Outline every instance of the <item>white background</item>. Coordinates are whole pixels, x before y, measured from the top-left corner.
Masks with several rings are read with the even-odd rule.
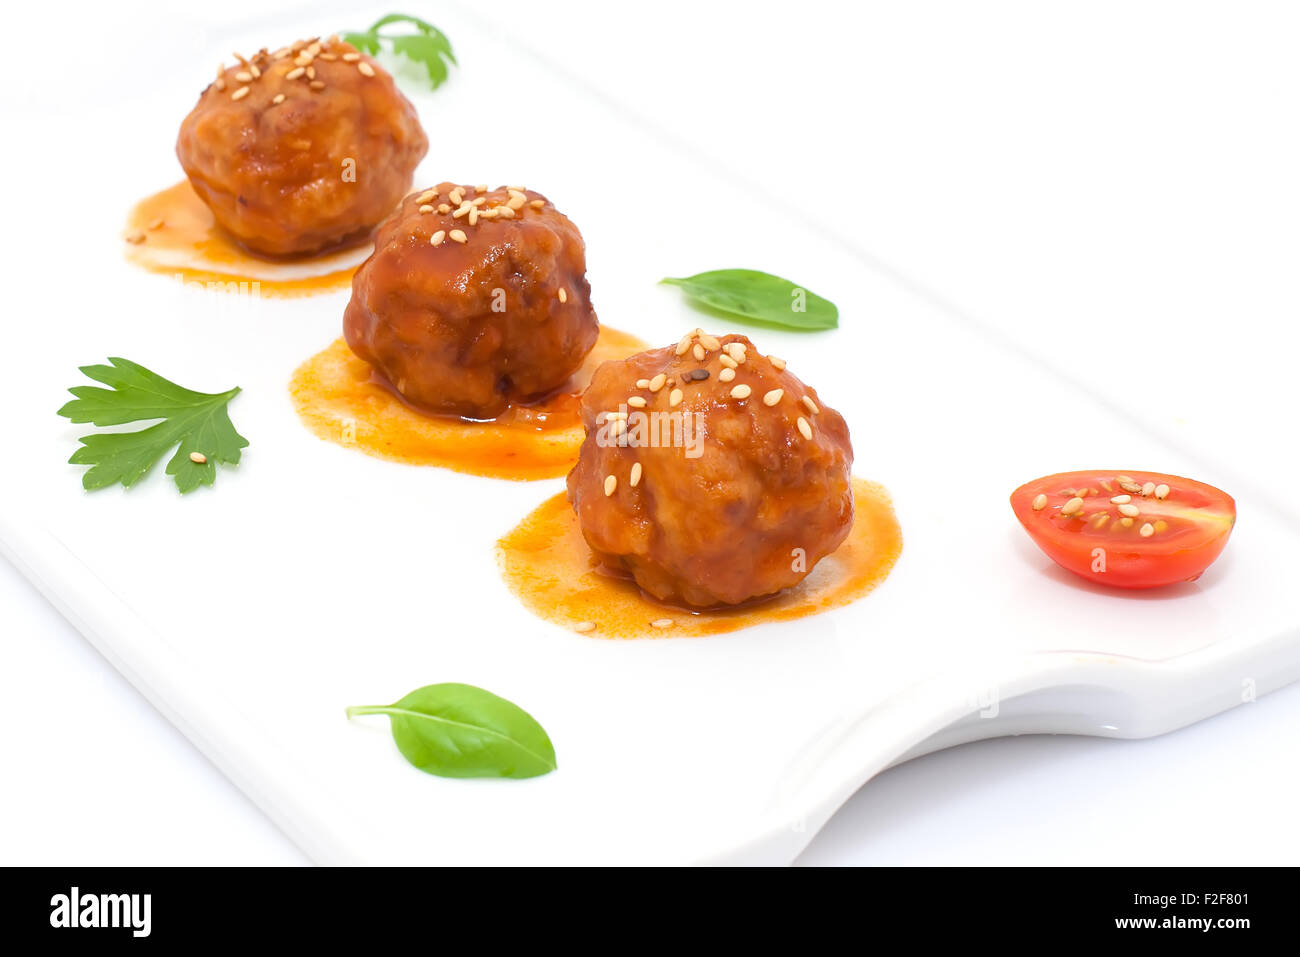
[[[1192,448],[1225,448],[1241,461],[1241,480],[1287,509],[1297,458],[1294,373],[1300,300],[1294,273],[1300,245],[1299,13],[1282,3],[895,3],[764,5],[666,2],[637,15],[622,3],[532,4],[509,0],[475,8],[546,61],[763,195],[793,206],[927,295],[968,316]],[[1294,687],[1200,725],[1148,742],[1029,738],[981,743],[928,757],[887,773],[865,787],[805,852],[806,863],[1296,863],[1300,836],[1291,823],[1300,787],[1293,730],[1300,715],[1300,688]],[[8,716],[0,725],[7,785],[0,803],[0,863],[303,863],[304,858],[7,565],[0,565],[0,629],[6,650],[0,685]],[[144,57],[169,38],[151,30],[148,3],[85,13],[63,45],[69,62],[79,43],[114,43],[126,57]],[[48,76],[34,39],[13,55],[28,67],[3,98],[74,95],[76,76]],[[167,58],[166,82],[205,83],[210,69]],[[266,7],[266,3],[193,10],[194,27]],[[437,2],[409,6],[436,23]],[[41,161],[26,152],[5,165]]]

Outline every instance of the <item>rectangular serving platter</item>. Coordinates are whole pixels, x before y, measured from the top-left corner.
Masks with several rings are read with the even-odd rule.
[[[1005,501],[1010,490],[1033,475],[1087,466],[1154,468],[1226,485],[1233,472],[1204,450],[1185,450],[907,288],[816,228],[816,211],[764,201],[514,48],[505,36],[451,8],[438,21],[455,40],[462,67],[437,93],[413,96],[432,144],[417,181],[521,182],[546,194],[584,231],[594,303],[603,322],[665,345],[691,327],[747,332],[843,413],[852,428],[857,473],[890,489],[904,533],[904,552],[890,579],[860,602],[816,617],[705,639],[616,642],[578,635],[535,619],[512,598],[495,569],[494,542],[563,481],[511,483],[386,462],[317,440],[298,424],[285,386],[296,365],[339,335],[345,294],[286,300],[211,292],[130,268],[122,257],[121,222],[133,201],[180,178],[171,150],[174,130],[209,72],[175,61],[172,82],[68,109],[88,143],[137,130],[134,148],[96,155],[96,202],[78,214],[75,257],[38,260],[16,291],[9,370],[1,385],[20,462],[0,472],[0,548],[118,668],[319,863],[789,863],[852,791],[890,763],[963,740],[1036,731],[1148,736],[1198,720],[1300,677],[1300,531],[1247,490],[1229,549],[1199,582],[1156,593],[1115,594],[1077,582],[1053,566],[1024,536]],[[216,488],[181,498],[160,473],[133,489],[84,494],[69,456],[85,429],[55,417],[79,365],[125,355],[196,389],[243,388],[230,413],[251,444],[239,469],[221,471]],[[521,704],[549,730],[560,770],[532,781],[448,781],[414,772],[396,753],[383,721],[347,721],[345,706],[392,701],[419,685],[443,681],[473,682]],[[740,264],[795,277],[840,306],[840,329],[813,335],[747,329],[695,313],[659,278]],[[214,63],[229,51],[320,31],[301,17],[254,24],[211,39]],[[48,182],[13,197],[13,215],[39,224],[62,169],[52,165]],[[869,227],[841,208],[839,232]]]

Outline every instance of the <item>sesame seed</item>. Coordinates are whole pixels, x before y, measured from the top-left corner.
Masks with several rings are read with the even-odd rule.
[[[1126,516],[1120,519],[1119,522],[1123,527],[1127,528],[1131,527],[1134,523],[1134,518]]]
[[[671,627],[674,623],[672,619],[668,618],[660,618],[650,622],[651,626],[658,629],[665,629]]]
[[[1138,506],[1128,503],[1118,505],[1118,510],[1122,515],[1130,517],[1137,517],[1140,513]]]
[[[247,86],[243,86],[236,90],[231,96],[232,101],[237,101],[248,95],[251,88]]]
[[[309,85],[310,89],[318,92],[324,89],[326,85],[322,80],[313,80]]]
[[[643,468],[641,462],[635,462],[632,466],[629,478],[629,485],[634,488],[638,486],[642,475]]]
[[[632,396],[627,399],[627,403],[630,407],[637,408],[644,408],[648,402],[644,397],[638,396]]]
[[[430,240],[431,245],[436,246],[440,245],[446,237],[446,232],[443,230],[438,230],[431,235]]]
[[[697,361],[703,361],[705,357],[706,352],[703,346],[697,342],[692,346],[692,354]]]
[[[1060,514],[1068,516],[1073,514],[1081,509],[1083,504],[1083,499],[1076,496],[1071,498],[1062,506]]]
[[[557,297],[560,303],[566,303],[568,298],[566,289],[562,287],[558,290]]]
[[[350,63],[359,61],[361,57],[360,53],[350,52],[342,55],[341,59],[345,62],[349,62]]]
[[[140,244],[144,242],[146,238],[145,234],[142,232],[135,232],[125,237],[125,238],[128,243],[135,244]]]
[[[657,392],[662,388],[666,381],[666,376],[663,372],[651,378],[648,382],[646,386],[651,392]]]
[[[434,206],[427,204],[419,206],[418,212],[422,214],[428,214],[434,212]]]
[[[722,365],[728,368],[734,369],[737,368],[738,364],[730,355],[724,353],[719,356],[719,360]]]
[[[683,396],[682,390],[678,388],[674,388],[669,395],[669,403],[670,407],[676,407],[681,403]]]
[[[1143,497],[1149,497],[1156,491],[1156,483],[1149,481],[1142,486],[1141,493]]]
[[[603,490],[606,497],[612,496],[617,486],[617,477],[610,473],[604,480]]]
[[[805,395],[801,399],[803,406],[813,415],[819,414],[820,410],[816,403],[809,396]]]
[[[234,80],[243,83],[250,83],[253,79],[252,74],[246,71],[239,71],[234,74]]]
[[[1166,484],[1159,484],[1154,490],[1154,494],[1156,498],[1162,500],[1168,497],[1170,493],[1170,487]]]
[[[1140,528],[1139,532],[1142,537],[1151,537],[1155,531],[1154,526],[1150,523],[1145,523]]]
[[[277,105],[281,103],[286,99],[286,95],[283,93],[278,93],[273,97],[272,102],[273,105]]]
[[[770,363],[779,371],[784,371],[787,364],[785,360],[774,356],[769,356],[768,358]]]
[[[1047,496],[1041,493],[1036,496],[1032,503],[1032,507],[1034,511],[1040,511],[1047,505]]]
[[[360,61],[357,65],[358,70],[363,76],[370,77],[375,77],[375,70],[368,62]]]
[[[299,66],[285,74],[285,80],[295,80],[303,76],[306,72],[305,67]]]
[[[1122,495],[1117,495],[1110,498],[1110,502],[1117,505],[1126,504],[1131,502],[1131,495],[1127,494],[1120,494]]]
[[[576,624],[573,630],[579,633],[590,633],[596,629],[596,623],[591,621],[584,621]]]
[[[724,383],[734,380],[736,373],[735,367],[723,367],[719,373],[719,381]]]
[[[806,418],[801,416],[797,418],[797,426],[799,431],[805,440],[812,440],[812,432],[811,427]]]
[[[197,464],[204,464],[207,462],[207,458],[203,453],[195,451],[190,453],[189,457],[191,461]]]
[[[454,241],[463,244],[467,242],[467,236],[462,230],[454,229],[448,233],[448,237]]]

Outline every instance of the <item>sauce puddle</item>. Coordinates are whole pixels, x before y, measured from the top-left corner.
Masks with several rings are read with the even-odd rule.
[[[369,243],[295,260],[263,259],[243,249],[217,225],[211,212],[185,180],[140,201],[129,214],[125,235],[127,260],[149,271],[242,294],[250,291],[284,298],[333,292],[349,288],[355,268],[370,255],[373,246]]]
[[[493,421],[471,421],[425,414],[411,407],[340,339],[301,365],[292,377],[289,388],[296,411],[307,428],[321,439],[404,464],[437,466],[479,476],[517,480],[533,480],[563,476],[574,466],[585,434],[580,418],[580,397],[596,367],[604,361],[625,358],[648,347],[640,338],[602,325],[597,342],[569,383],[548,399],[529,406],[513,406]]]
[[[835,552],[821,560],[800,584],[765,601],[732,609],[689,611],[663,606],[645,597],[633,582],[600,573],[564,492],[547,500],[497,543],[498,562],[507,585],[528,609],[541,618],[573,630],[588,622],[596,627],[586,632],[592,637],[623,639],[655,637],[693,637],[722,634],[762,623],[794,620],[846,605],[866,595],[888,576],[902,550],[902,535],[887,491],[880,485],[854,477],[855,520],[849,535]],[[672,620],[668,627],[654,627],[651,622]]]

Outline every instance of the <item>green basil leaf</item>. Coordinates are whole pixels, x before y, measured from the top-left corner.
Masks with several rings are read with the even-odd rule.
[[[529,714],[511,702],[478,687],[452,682],[421,687],[392,705],[348,707],[348,717],[383,713],[390,718],[393,737],[400,752],[413,766],[433,775],[460,778],[483,777],[529,778],[546,774],[557,768],[554,748],[544,729]]]
[[[802,331],[811,331],[835,328],[838,324],[838,309],[833,303],[790,281],[761,271],[744,269],[724,269],[700,273],[691,277],[662,279],[660,283],[679,286],[694,304],[722,312],[737,319]]]

